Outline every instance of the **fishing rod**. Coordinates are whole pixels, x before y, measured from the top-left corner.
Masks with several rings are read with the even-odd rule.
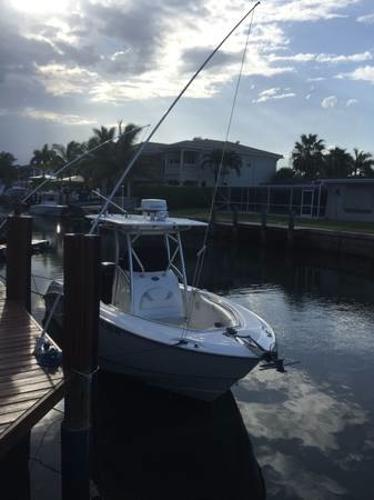
[[[87,156],[96,151],[100,149],[106,144],[113,141],[113,137],[101,143],[86,151],[80,155],[76,158],[66,163],[55,172],[55,176],[57,176],[61,173],[67,168],[72,166],[78,163],[82,160]],[[44,186],[52,180],[48,177],[23,198],[20,202],[20,206],[25,203],[38,191]],[[148,124],[143,126],[135,128],[123,133],[118,134],[117,140],[118,139],[132,133],[138,132],[151,126]],[[7,222],[7,217],[0,223],[0,232]]]
[[[153,128],[146,139],[139,148],[119,179],[99,213],[93,222],[89,233],[92,234],[95,230],[103,213],[107,211],[110,201],[115,195],[115,194],[123,182],[133,166],[153,136],[181,98],[193,82],[226,41],[259,5],[261,1],[258,1],[235,25],[225,36],[221,41],[204,61],[183,88],[176,98],[175,98],[161,118]]]

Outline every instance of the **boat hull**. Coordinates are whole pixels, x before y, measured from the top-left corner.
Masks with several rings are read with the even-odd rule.
[[[142,336],[107,320],[101,314],[99,329],[99,367],[105,370],[138,378],[150,385],[158,387],[190,397],[208,401],[212,401],[229,390],[231,386],[244,377],[258,364],[261,358],[232,356],[188,349],[179,343],[167,344]],[[61,303],[55,313],[49,332],[57,343],[61,345],[62,339],[63,308]],[[46,318],[56,297],[54,294],[46,294]]]
[[[220,355],[189,350],[180,345],[168,345],[139,336],[110,323],[101,317],[100,322],[100,365],[103,369],[140,378],[148,384],[164,388],[170,391],[200,399],[210,401],[215,399],[227,391],[236,382],[252,370],[259,362],[258,358],[243,357]]]
[[[32,205],[29,209],[29,215],[42,216],[58,217],[66,213],[68,209],[68,205],[48,205],[38,204],[36,205]]]
[[[29,209],[29,214],[34,216],[45,217],[49,217],[54,218],[66,216],[79,216],[83,214],[82,208],[72,205],[48,205],[39,204],[35,205],[31,205]]]

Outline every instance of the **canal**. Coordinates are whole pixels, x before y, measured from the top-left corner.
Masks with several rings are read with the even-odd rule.
[[[285,374],[257,369],[233,388],[236,405],[230,411],[240,410],[238,425],[243,421],[264,478],[268,498],[280,500],[307,499],[372,499],[374,488],[374,392],[372,384],[374,379],[374,273],[370,263],[310,254],[296,255],[275,249],[264,249],[250,245],[226,243],[216,233],[216,239],[210,247],[201,285],[255,311],[272,325],[277,334],[280,353],[287,361],[299,363],[291,366]],[[82,222],[64,224],[60,222],[34,221],[34,238],[47,239],[51,242],[50,252],[33,256],[33,289],[42,295],[48,283],[41,276],[53,278],[62,272],[62,244],[64,231],[82,230]],[[125,440],[129,444],[131,432],[142,436],[155,414],[152,409],[158,406],[158,393],[128,388],[132,392],[131,409],[132,430]],[[203,499],[214,498],[247,498],[228,494],[220,495],[180,493],[179,498]],[[188,437],[199,424],[193,417],[197,408],[187,402],[182,408],[193,426]],[[178,399],[169,398],[166,403],[177,418],[184,422]],[[40,319],[43,314],[43,301],[39,295],[33,295],[33,313]],[[204,491],[204,481],[217,481],[217,474],[198,479],[199,491]],[[163,436],[149,438],[156,448],[165,440],[165,428],[161,425]],[[147,418],[136,414],[134,407],[147,409]],[[178,447],[181,467],[187,469],[182,450]],[[238,481],[234,471],[230,470],[230,481]],[[192,265],[194,252],[189,250],[188,259]],[[221,437],[225,431],[222,425],[217,428]],[[217,435],[204,445],[216,443]],[[133,461],[124,457],[128,469]],[[242,488],[251,487],[244,481]],[[192,478],[185,477],[186,485]]]

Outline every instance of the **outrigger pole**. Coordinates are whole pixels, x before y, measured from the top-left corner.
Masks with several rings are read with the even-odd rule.
[[[133,166],[142,153],[146,146],[180,99],[196,78],[201,72],[226,41],[257,7],[261,3],[258,1],[235,25],[227,34],[205,60],[183,88],[176,98],[173,101],[156,125],[155,125],[146,139],[141,145],[117,182],[107,200],[94,220],[89,233],[92,234],[95,230],[103,213],[107,211],[110,202],[125,179]]]

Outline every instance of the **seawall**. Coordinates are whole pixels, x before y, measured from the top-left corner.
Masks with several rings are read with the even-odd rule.
[[[235,226],[229,222],[216,222],[216,230],[228,238],[232,238],[239,243],[249,242],[274,248],[281,247],[287,247],[297,250],[312,250],[348,256],[361,257],[367,259],[374,259],[374,234],[311,228],[301,227],[296,227],[291,231],[286,226],[274,225],[267,225],[265,229],[260,224],[248,222],[239,222]]]

